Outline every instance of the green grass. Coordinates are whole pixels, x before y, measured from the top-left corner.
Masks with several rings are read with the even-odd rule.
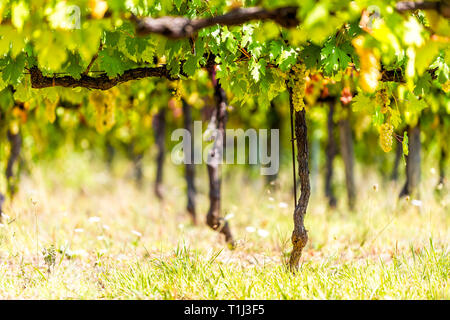
[[[223,214],[227,215],[238,244],[236,250],[229,250],[220,236],[206,226],[204,217],[208,207],[206,169],[202,167],[197,168],[198,210],[200,225],[194,227],[184,209],[186,199],[182,168],[167,163],[165,174],[166,201],[159,203],[151,192],[154,168],[151,162],[145,165],[146,185],[140,190],[129,180],[130,168],[126,162],[120,161],[111,175],[98,161],[85,155],[74,154],[64,161],[60,160],[32,168],[33,175],[22,179],[19,193],[13,203],[8,204],[5,211],[9,216],[0,228],[0,298],[65,299],[450,299],[448,276],[450,265],[449,253],[450,197],[446,186],[437,197],[433,190],[437,177],[425,169],[420,208],[414,205],[411,200],[396,200],[401,184],[384,183],[374,173],[364,170],[365,178],[358,181],[358,203],[355,212],[350,212],[342,199],[336,210],[327,209],[320,180],[313,181],[314,188],[305,222],[310,241],[304,251],[299,272],[294,275],[287,271],[284,263],[289,255],[292,226],[292,203],[290,173],[288,168],[280,174],[280,187],[274,190],[265,186],[263,179],[248,180],[239,167],[225,170],[223,190]],[[345,190],[338,186],[337,197],[345,200]],[[342,186],[342,169],[337,170],[337,185]],[[56,248],[55,254],[43,255],[44,249],[51,253],[51,245]],[[356,172],[360,177],[363,169]]]

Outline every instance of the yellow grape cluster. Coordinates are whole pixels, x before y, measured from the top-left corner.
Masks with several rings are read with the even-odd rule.
[[[294,73],[291,79],[292,80],[291,84],[292,88],[292,97],[294,109],[297,112],[303,110],[305,107],[304,101],[303,99],[305,95],[306,83],[306,66],[303,64],[297,64],[292,67]]]
[[[177,101],[181,101],[182,96],[182,92],[180,91],[182,91],[181,80],[177,80],[179,81],[176,81],[176,86],[174,91],[173,92],[174,96]]]
[[[56,119],[56,114],[55,112],[58,102],[57,100],[53,102],[47,99],[44,100],[45,104],[45,113],[47,120],[51,123],[53,123]]]
[[[379,62],[372,49],[364,48],[364,39],[361,35],[352,41],[354,47],[360,59],[360,72],[359,83],[362,89],[367,92],[371,93],[375,92],[378,85],[378,82],[381,77],[380,70],[379,72],[380,66]]]
[[[379,139],[380,145],[384,152],[388,152],[391,151],[393,142],[393,125],[389,123],[385,123],[380,126],[380,135]]]
[[[376,100],[377,104],[381,106],[381,111],[383,114],[388,112],[389,110],[390,100],[387,92],[386,89],[382,89],[378,91],[376,95]]]
[[[96,127],[97,131],[102,132],[106,129],[110,128],[114,125],[115,121],[115,114],[116,100],[117,94],[116,90],[112,89],[105,92],[97,90],[92,92],[89,98],[90,103],[94,106],[95,110],[96,122]]]

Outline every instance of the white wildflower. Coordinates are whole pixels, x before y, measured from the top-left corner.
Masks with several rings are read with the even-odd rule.
[[[100,217],[94,216],[92,217],[91,217],[87,220],[91,223],[96,223],[100,221]]]
[[[288,208],[288,204],[284,202],[280,202],[279,204],[279,208]]]
[[[411,201],[411,204],[415,206],[420,207],[422,206],[422,202],[421,200],[417,200],[415,199]]]
[[[249,227],[246,227],[246,231],[250,233],[252,233],[256,231],[256,228],[251,226],[247,226]]]
[[[231,219],[235,216],[234,213],[230,212],[232,213],[228,213],[225,217],[224,219],[226,220],[230,220]]]
[[[258,229],[258,231],[257,232],[260,237],[264,238],[268,236],[269,234],[269,232],[263,229]]]
[[[132,232],[132,234],[136,235],[138,237],[142,237],[142,234],[139,232],[135,230],[130,231]]]

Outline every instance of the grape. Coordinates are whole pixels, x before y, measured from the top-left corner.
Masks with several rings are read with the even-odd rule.
[[[89,102],[93,105],[95,109],[96,123],[96,127],[97,131],[102,132],[106,129],[110,128],[114,125],[115,121],[115,116],[116,98],[119,93],[114,90],[108,90],[107,92],[97,91],[93,91],[89,97]]]
[[[45,112],[47,119],[50,123],[53,123],[55,121],[56,117],[55,111],[57,104],[58,101],[52,102],[46,99],[45,102]]]
[[[182,95],[182,93],[181,80],[177,80],[179,81],[176,81],[176,86],[174,91],[173,92],[174,96],[177,101],[181,101]]]
[[[305,107],[304,101],[303,99],[305,95],[306,83],[306,69],[305,65],[301,64],[297,64],[292,67],[292,69],[294,72],[291,77],[292,95],[292,101],[295,111],[302,111]]]
[[[388,112],[389,110],[390,100],[388,95],[386,89],[382,89],[378,91],[376,95],[376,100],[377,104],[381,106],[381,111],[383,114]]]
[[[380,126],[380,135],[379,139],[380,145],[384,152],[388,152],[391,151],[392,147],[393,139],[393,126],[389,123],[385,123]]]

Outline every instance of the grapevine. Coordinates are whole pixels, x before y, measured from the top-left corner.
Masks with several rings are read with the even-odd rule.
[[[47,119],[50,123],[52,123],[54,122],[56,118],[56,114],[55,111],[58,101],[53,101],[55,102],[50,101],[47,99],[45,99],[45,112]]]
[[[292,97],[294,109],[297,112],[302,111],[305,107],[304,99],[306,87],[306,65],[299,63],[292,67],[292,71],[293,71],[292,75],[290,79],[290,85],[292,89]]]
[[[393,125],[389,123],[385,123],[380,126],[379,132],[380,131],[379,141],[380,145],[384,152],[388,152],[391,151],[392,147],[393,139]]]

